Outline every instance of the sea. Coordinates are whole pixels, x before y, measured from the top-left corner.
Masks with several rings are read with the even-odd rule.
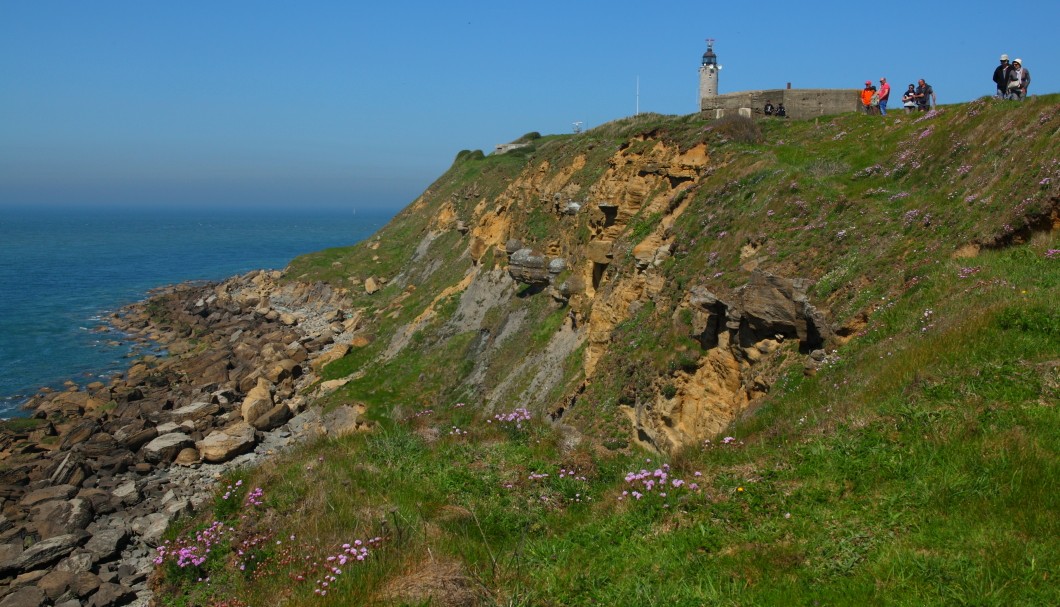
[[[296,256],[326,248],[353,245],[372,235],[392,217],[395,211],[343,209],[252,209],[96,208],[74,205],[62,208],[0,207],[0,418],[25,416],[21,406],[41,388],[61,389],[68,380],[80,385],[107,380],[128,367],[131,357],[142,354],[142,345],[108,328],[106,318],[123,306],[144,299],[152,288],[194,280],[220,280],[256,269],[282,269]]]

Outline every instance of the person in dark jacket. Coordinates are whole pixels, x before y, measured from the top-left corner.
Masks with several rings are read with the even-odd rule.
[[[996,95],[999,98],[1007,98],[1007,92],[1008,74],[1011,68],[1007,54],[1000,55],[1000,65],[995,68],[993,75],[993,80],[996,85],[997,92]]]
[[[920,79],[917,86],[915,96],[918,111],[928,111],[937,104],[935,94],[931,85],[927,84],[924,79]]]
[[[909,84],[907,90],[903,95],[902,99],[906,114],[916,110],[916,93],[914,84]]]

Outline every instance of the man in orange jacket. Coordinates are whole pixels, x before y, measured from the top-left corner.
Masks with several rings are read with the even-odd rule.
[[[873,114],[871,102],[874,92],[872,89],[872,85],[871,81],[865,81],[865,87],[861,92],[860,96],[863,107],[866,114]]]

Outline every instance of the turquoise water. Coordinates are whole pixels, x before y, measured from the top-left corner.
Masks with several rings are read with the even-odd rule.
[[[295,211],[112,209],[25,209],[0,207],[0,417],[18,415],[18,406],[43,386],[57,387],[68,379],[83,384],[110,376],[126,366],[132,345],[117,334],[97,331],[107,315],[126,304],[143,299],[150,288],[190,280],[217,280],[259,268],[281,269],[297,255],[330,247],[352,245],[366,238],[385,224],[393,213],[340,210]]]

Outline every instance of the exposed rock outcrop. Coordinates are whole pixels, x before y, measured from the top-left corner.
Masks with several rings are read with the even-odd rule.
[[[27,403],[34,416],[28,423],[0,429],[0,495],[5,507],[0,519],[0,601],[4,604],[51,604],[63,597],[87,605],[122,605],[148,598],[147,575],[152,567],[153,548],[172,519],[210,500],[217,475],[229,467],[250,463],[309,432],[308,426],[286,424],[305,404],[297,389],[317,380],[316,371],[346,353],[347,345],[329,353],[336,338],[353,342],[361,314],[346,312],[346,293],[321,284],[279,283],[279,273],[255,272],[217,284],[185,284],[161,290],[147,302],[132,306],[112,320],[129,334],[168,346],[171,357],[146,356],[133,363],[124,377],[62,392],[42,392]],[[354,409],[327,418],[334,433],[367,429],[370,425]],[[197,343],[193,349],[186,340],[193,335]]]

